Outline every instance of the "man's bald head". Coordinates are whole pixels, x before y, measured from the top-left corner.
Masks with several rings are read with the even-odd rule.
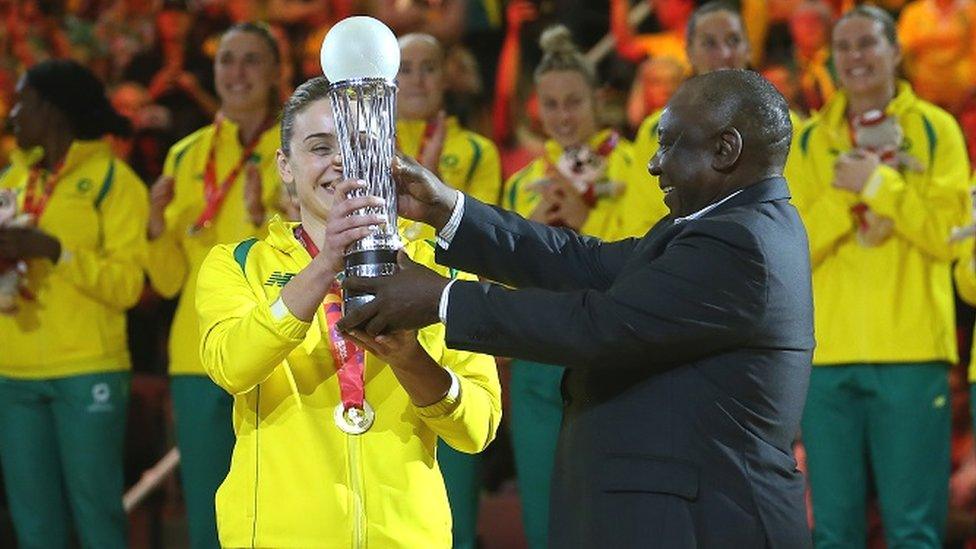
[[[763,179],[782,175],[791,140],[792,129],[786,102],[770,83],[754,72],[743,70],[719,70],[692,78],[684,83],[670,100],[659,122],[658,131],[660,147],[648,164],[649,173],[659,177],[659,183],[665,194],[665,202],[674,216],[686,216]]]
[[[735,128],[742,137],[742,158],[758,168],[764,161],[769,169],[781,174],[791,144],[792,126],[787,102],[771,83],[753,70],[721,70],[693,77],[685,82],[676,92],[669,105],[676,109],[684,107],[689,113],[695,113],[695,121],[704,126],[702,129],[718,132],[728,128]]]

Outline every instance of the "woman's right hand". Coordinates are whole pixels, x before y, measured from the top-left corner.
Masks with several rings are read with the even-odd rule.
[[[373,233],[388,220],[382,214],[352,215],[355,211],[369,207],[382,207],[384,203],[381,197],[367,196],[348,197],[348,193],[368,187],[362,180],[346,179],[336,184],[334,188],[334,201],[330,211],[323,244],[315,261],[330,271],[334,276],[343,270],[346,249],[356,241]]]
[[[172,201],[174,197],[174,178],[171,176],[161,176],[152,186],[150,192],[150,208],[147,235],[150,241],[160,237],[166,231],[165,212],[166,208]]]

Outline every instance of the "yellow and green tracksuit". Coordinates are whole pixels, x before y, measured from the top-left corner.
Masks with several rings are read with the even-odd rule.
[[[444,327],[437,323],[418,332],[418,340],[437,363],[453,371],[460,381],[460,395],[422,408],[414,407],[389,366],[367,352],[365,374],[365,396],[376,412],[373,428],[359,436],[346,435],[334,426],[332,412],[341,399],[324,316],[320,309],[311,322],[303,322],[292,315],[279,299],[282,286],[312,260],[293,234],[294,224],[272,221],[267,238],[214,247],[201,267],[197,297],[203,363],[213,380],[233,396],[236,441],[230,472],[217,493],[217,512],[221,543],[230,547],[449,547],[451,543],[451,513],[437,461],[436,445],[439,437],[461,452],[481,452],[494,437],[501,414],[499,381],[492,357],[447,349],[444,342]],[[417,240],[406,247],[413,259],[445,275],[450,271],[433,263],[434,245]]]
[[[494,205],[498,204],[502,185],[500,159],[497,149],[492,141],[478,134],[463,128],[455,117],[447,117],[444,143],[438,166],[439,175],[444,182],[483,202]],[[480,476],[479,471],[480,457],[455,451],[442,442],[439,446],[439,461],[446,484],[453,517],[454,549],[476,549],[476,531],[480,492]],[[427,124],[425,120],[401,120],[397,122],[397,138],[399,147],[405,154],[415,157],[419,156]],[[436,235],[432,227],[422,223],[400,218],[400,233],[408,240],[433,240]]]
[[[548,547],[549,492],[556,444],[562,418],[562,402],[560,387],[564,367],[521,360],[513,360],[511,364],[511,429],[524,526],[529,547],[535,549]],[[637,191],[638,184],[628,178],[633,171],[634,161],[631,144],[622,138],[606,158],[608,179],[627,184],[622,196],[598,198],[580,232],[608,240],[616,240],[631,236],[643,236],[653,223],[646,210],[654,204],[646,199],[647,193]],[[555,141],[545,143],[545,157],[536,159],[514,175],[506,183],[502,206],[525,217],[530,217],[542,198],[534,186],[537,181],[546,179],[564,151]],[[596,151],[610,133],[605,130],[596,133],[587,144]]]
[[[191,545],[195,548],[212,547],[218,544],[213,507],[214,493],[227,472],[234,439],[230,422],[232,403],[228,396],[208,379],[199,358],[199,332],[194,306],[198,270],[207,253],[214,245],[238,241],[260,234],[264,228],[253,225],[245,209],[244,194],[247,168],[241,170],[210,226],[192,235],[188,232],[205,206],[203,175],[215,133],[213,125],[208,125],[175,144],[170,150],[165,161],[163,174],[174,178],[174,198],[165,210],[166,232],[149,243],[147,269],[151,285],[163,296],[169,298],[180,295],[169,339],[169,368],[178,446],[181,451],[181,475],[188,512]],[[256,163],[261,174],[263,202],[268,213],[277,209],[280,186],[274,155],[280,143],[278,125],[262,133],[250,161]],[[236,124],[224,117],[215,148],[216,179],[219,185],[237,164],[243,151]]]
[[[651,113],[642,123],[636,133],[633,148],[634,160],[629,180],[641,194],[640,201],[648,206],[643,210],[644,224],[652,225],[670,213],[664,202],[664,195],[660,188],[658,178],[649,174],[648,165],[650,160],[659,148],[658,127],[664,109]],[[783,174],[789,182],[794,175],[795,155],[792,148]],[[794,148],[795,146],[795,137],[802,123],[801,118],[791,110],[790,116],[794,132]]]
[[[438,168],[440,178],[449,185],[485,203],[494,205],[498,204],[502,186],[500,158],[497,148],[491,140],[476,133],[463,128],[455,117],[447,117],[444,142]],[[404,154],[416,158],[422,145],[427,122],[423,120],[397,120],[397,135],[398,147]],[[421,240],[434,239],[436,235],[432,227],[416,222],[401,220],[401,227],[404,237],[410,240]]]
[[[948,455],[950,410],[945,366],[957,360],[950,265],[960,251],[948,242],[951,229],[969,221],[969,166],[962,133],[950,114],[916,97],[907,83],[900,83],[886,113],[897,118],[904,132],[902,151],[920,161],[921,172],[880,165],[859,195],[833,188],[834,164],[839,155],[853,148],[846,113],[847,93],[841,90],[802,129],[797,141],[801,176],[790,181],[793,200],[807,228],[811,250],[817,347],[802,430],[808,454],[818,544],[861,542],[864,529],[865,472],[869,465],[874,472],[889,546],[910,542],[933,547],[941,545],[947,503]],[[860,203],[893,222],[891,235],[877,246],[863,246],[856,236],[858,224],[851,208]]]
[[[145,185],[124,162],[114,157],[109,145],[102,141],[74,141],[69,148],[47,206],[38,222],[38,228],[60,240],[63,252],[55,265],[47,259],[29,260],[28,283],[35,300],[21,301],[18,313],[0,316],[0,459],[5,474],[7,495],[19,544],[25,547],[60,547],[69,545],[72,516],[82,547],[126,547],[126,518],[120,502],[123,488],[123,442],[128,399],[130,359],[127,347],[125,311],[137,302],[143,287],[142,263],[145,255],[145,227],[149,211]],[[0,188],[17,190],[21,208],[31,167],[43,157],[41,149],[13,152],[12,163],[0,176]]]

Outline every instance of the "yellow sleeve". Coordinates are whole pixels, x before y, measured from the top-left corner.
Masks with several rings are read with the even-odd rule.
[[[177,226],[177,218],[179,214],[181,197],[179,191],[179,181],[174,183],[174,197],[172,201],[167,207],[164,213],[166,228],[165,232],[156,239],[149,241],[146,268],[150,284],[160,295],[166,298],[171,298],[177,295],[182,288],[189,271],[189,267],[181,243],[183,227]],[[176,157],[178,156],[174,147],[170,149],[165,162],[163,172],[164,176],[176,177]]]
[[[514,212],[526,218],[532,215],[533,211],[539,200],[538,194],[530,187],[545,177],[544,164],[541,160],[536,160],[514,174],[505,182],[502,200],[502,208]]]
[[[106,193],[97,207],[103,238],[101,247],[97,249],[64,249],[54,271],[59,276],[71,283],[84,294],[113,308],[122,311],[136,305],[141,294],[144,280],[142,266],[145,260],[146,246],[145,234],[148,217],[148,196],[144,185],[134,173],[121,161],[113,159],[105,185]]]
[[[196,305],[201,336],[200,357],[205,370],[216,384],[233,394],[246,393],[270,376],[294,348],[302,342],[311,324],[298,319],[282,305],[276,316],[272,311],[272,306],[259,299],[248,283],[241,267],[234,258],[235,245],[218,245],[210,251],[201,266],[197,282]],[[236,246],[247,246],[250,240]]]
[[[432,405],[415,408],[419,417],[453,449],[466,453],[476,453],[484,450],[495,437],[501,418],[501,390],[495,360],[490,356],[446,348],[444,340],[445,330],[443,325],[437,324],[419,331],[418,338],[422,345],[437,363],[453,372],[459,381],[460,391],[457,399],[445,398]],[[428,266],[443,275],[465,280],[476,280],[475,276],[445,268],[433,263],[433,248],[427,242],[415,242],[411,255],[415,261]]]
[[[494,144],[487,140],[477,140],[470,137],[475,156],[467,182],[467,194],[486,204],[495,205],[500,204],[501,184],[501,167],[499,154]]]
[[[954,276],[956,287],[960,297],[966,302],[971,305],[976,306],[976,259],[974,259],[972,251],[973,247],[972,239],[969,239],[968,248],[969,252],[957,261],[954,268]]]
[[[938,140],[933,157],[930,161],[928,181],[923,185],[908,185],[900,172],[886,165],[880,166],[860,194],[866,203],[874,212],[893,219],[895,231],[924,252],[939,260],[950,261],[958,254],[958,246],[949,243],[949,236],[953,228],[964,226],[970,221],[969,162],[961,131],[956,124],[945,115],[948,122],[941,124],[937,131]]]
[[[790,155],[788,161],[791,173],[786,174],[793,202],[799,213],[807,231],[811,257],[811,267],[815,269],[835,248],[842,239],[853,234],[856,228],[850,209],[857,201],[857,196],[852,193],[838,190],[829,185],[822,185],[816,178],[814,157],[815,151],[802,145],[802,140],[815,138],[808,134],[815,129],[808,122],[800,133],[801,142],[795,149],[791,147]]]

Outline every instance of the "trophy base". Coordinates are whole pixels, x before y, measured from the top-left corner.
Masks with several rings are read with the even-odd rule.
[[[360,277],[369,278],[392,275],[397,271],[397,249],[379,249],[377,250],[366,250],[354,252],[347,255],[345,259],[345,277]],[[369,293],[349,292],[343,292],[343,315],[362,306],[373,300],[375,296]]]

